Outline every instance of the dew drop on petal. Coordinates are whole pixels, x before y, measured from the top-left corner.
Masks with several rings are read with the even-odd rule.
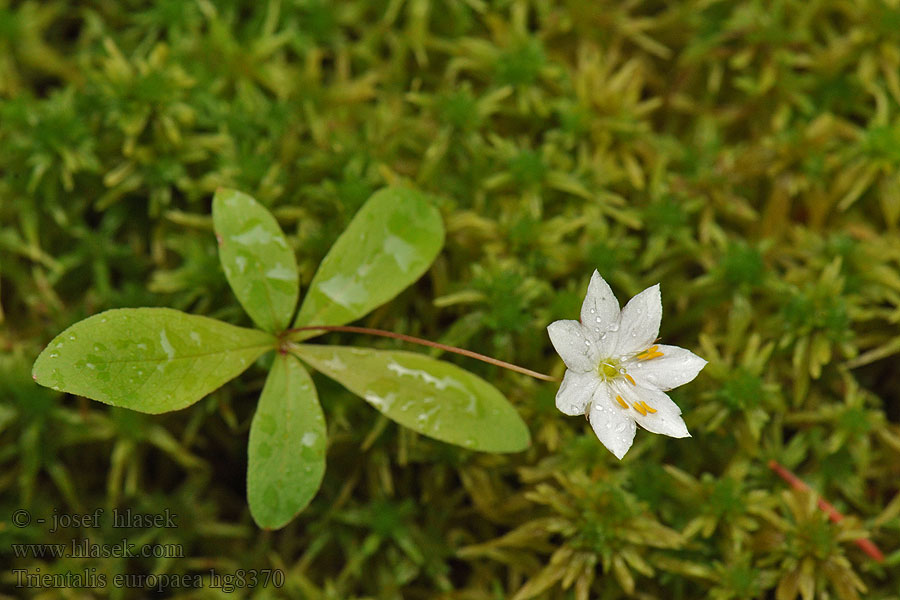
[[[624,431],[625,427],[625,423],[620,422],[616,427],[616,432],[618,432],[620,433]]]

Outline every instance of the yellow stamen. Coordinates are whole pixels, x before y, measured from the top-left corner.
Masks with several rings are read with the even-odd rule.
[[[620,405],[621,407],[626,409],[628,408],[628,404],[624,401],[620,395],[617,395],[616,398],[617,401]]]
[[[632,376],[628,375],[630,374],[625,373],[624,376],[633,386],[636,386],[636,383]]]
[[[647,412],[641,402],[636,402],[633,406],[641,415],[646,416]]]
[[[649,348],[636,355],[636,359],[644,361],[663,356],[663,353],[659,351],[659,345],[654,345]]]
[[[641,401],[641,404],[646,411],[652,414],[657,412],[657,410],[651,407],[645,402]]]

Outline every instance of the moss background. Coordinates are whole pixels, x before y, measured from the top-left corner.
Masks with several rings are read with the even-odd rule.
[[[13,568],[50,573],[226,574],[241,569],[283,569],[284,588],[170,591],[176,597],[505,599],[552,598],[900,598],[900,368],[900,4],[894,0],[651,1],[317,0],[7,1],[0,1],[0,490],[0,587],[12,597],[148,597],[144,590],[16,590]],[[124,411],[37,387],[29,378],[31,362],[52,336],[86,315],[117,306],[168,306],[249,325],[219,267],[209,213],[212,192],[219,184],[242,188],[273,209],[296,251],[305,285],[337,235],[373,190],[399,180],[439,195],[448,235],[444,251],[421,282],[364,320],[365,325],[437,339],[560,376],[563,368],[544,331],[548,322],[576,316],[592,269],[599,269],[622,300],[659,281],[664,300],[663,341],[692,349],[711,362],[696,381],[673,392],[694,438],[678,441],[642,432],[621,464],[596,440],[585,420],[565,417],[554,408],[555,386],[453,356],[445,357],[489,379],[511,399],[533,431],[533,448],[511,457],[470,452],[404,431],[335,384],[317,377],[329,428],[328,468],[322,490],[310,507],[282,532],[260,532],[251,522],[244,497],[247,431],[265,371],[258,367],[189,409],[157,417]],[[121,530],[16,528],[7,517],[18,507],[45,516],[114,507],[179,514],[177,529],[134,529],[132,542],[181,545],[185,559],[23,559],[10,555],[11,543],[119,542]],[[831,524],[809,495],[794,492],[766,466],[772,458],[789,467],[849,517]],[[887,555],[879,564],[852,542],[868,535]],[[326,340],[355,343],[360,337],[332,334]]]

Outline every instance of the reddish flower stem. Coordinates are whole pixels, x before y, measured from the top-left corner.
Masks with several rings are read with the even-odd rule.
[[[795,489],[805,491],[811,491],[811,488],[794,474],[775,460],[770,460],[768,466]],[[884,561],[884,555],[874,543],[867,539],[863,538],[853,540],[861,550],[879,563]],[[844,517],[836,508],[821,497],[821,496],[817,496],[817,501],[818,507],[827,514],[832,522],[840,522]]]
[[[386,337],[435,348],[469,357],[497,366],[546,381],[558,382],[559,379],[475,352],[399,333],[363,327],[347,326],[306,326],[285,330],[282,335],[286,335],[291,333],[310,330],[316,330],[357,333]]]

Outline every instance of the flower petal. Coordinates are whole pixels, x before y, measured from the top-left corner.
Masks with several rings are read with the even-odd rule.
[[[645,387],[650,387],[665,391],[682,385],[693,380],[708,362],[688,350],[676,346],[658,345],[658,351],[662,353],[662,356],[648,360],[630,360],[624,366],[639,384]]]
[[[676,438],[691,437],[681,415],[681,410],[666,394],[659,390],[633,386],[621,379],[617,379],[611,383],[612,393],[621,395],[627,403],[633,406],[626,411],[639,425],[648,431]],[[656,412],[646,411],[646,416],[633,407],[641,402],[645,403]]]
[[[578,321],[572,320],[559,320],[550,324],[547,328],[552,344],[568,368],[579,373],[584,373],[596,369],[598,362],[596,358],[596,344],[591,339],[590,333],[586,331]]]
[[[608,384],[600,384],[594,393],[589,414],[589,420],[594,431],[598,438],[620,461],[632,444],[636,430],[635,422],[629,412],[634,413],[632,409],[624,409],[618,405]]]
[[[620,310],[619,304],[610,287],[597,270],[594,269],[582,307],[580,315],[582,324],[592,329],[599,328],[601,333],[607,330],[618,322]]]
[[[596,336],[594,340],[593,356],[597,358],[597,363],[602,358],[607,358],[615,355],[615,349],[618,343],[619,335],[619,331],[610,331],[602,332],[592,331],[587,335],[592,335]]]
[[[644,290],[632,298],[622,310],[620,315],[616,355],[624,356],[644,350],[650,346],[658,336],[662,313],[662,307],[659,283]]]
[[[601,380],[595,371],[580,373],[570,370],[566,370],[564,377],[556,396],[556,406],[563,413],[570,416],[583,415],[588,404]]]

